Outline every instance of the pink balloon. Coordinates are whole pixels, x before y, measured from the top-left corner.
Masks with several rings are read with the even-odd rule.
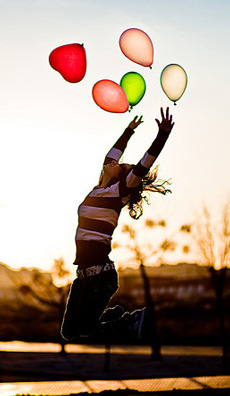
[[[143,66],[147,67],[151,67],[153,60],[153,45],[151,40],[149,36],[143,31],[139,29],[135,28],[131,28],[124,31],[121,35],[119,41],[119,45],[122,53],[132,61]]]
[[[116,113],[123,113],[127,111],[129,107],[129,103],[126,95],[123,89],[118,84],[113,81],[109,80],[99,80],[93,87],[92,92],[93,98],[96,104],[101,108],[106,111]]]

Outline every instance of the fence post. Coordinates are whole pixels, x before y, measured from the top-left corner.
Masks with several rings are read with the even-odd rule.
[[[111,353],[111,344],[106,344],[105,347],[105,353],[104,368],[104,372],[108,372],[110,371],[110,367]]]

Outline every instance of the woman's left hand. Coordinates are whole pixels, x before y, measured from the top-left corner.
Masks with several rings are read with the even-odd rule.
[[[169,116],[169,107],[167,107],[166,112],[166,116],[164,116],[164,112],[162,107],[161,110],[161,114],[162,118],[161,122],[157,119],[156,118],[157,125],[158,123],[159,128],[169,133],[170,133],[174,125],[174,122],[172,122],[172,115]]]
[[[134,130],[137,127],[142,123],[145,122],[142,119],[143,116],[140,116],[138,119],[138,116],[135,116],[133,120],[132,120],[128,126],[130,128]]]

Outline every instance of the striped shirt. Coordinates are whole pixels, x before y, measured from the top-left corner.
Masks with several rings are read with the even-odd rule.
[[[160,129],[156,138],[148,150],[143,157],[133,169],[128,174],[125,180],[120,181],[108,187],[104,188],[100,186],[95,186],[80,205],[78,209],[78,225],[76,233],[76,241],[77,253],[75,263],[80,267],[85,268],[93,265],[105,263],[111,250],[111,244],[113,232],[117,226],[120,213],[122,208],[128,203],[131,189],[137,187],[145,175],[146,175],[161,151],[169,135],[168,133]],[[127,145],[128,141],[134,132],[131,128],[127,128],[105,157],[104,164],[106,164],[113,160],[119,161]]]

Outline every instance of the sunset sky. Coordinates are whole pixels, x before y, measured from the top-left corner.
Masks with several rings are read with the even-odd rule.
[[[156,135],[157,129],[155,118],[160,118],[160,108],[169,106],[175,121],[173,132],[157,162],[160,166],[159,176],[165,179],[172,179],[172,194],[164,198],[154,195],[151,200],[152,204],[145,210],[145,218],[159,219],[165,218],[173,229],[180,223],[190,222],[203,203],[208,204],[215,216],[230,195],[230,127],[229,102],[230,80],[230,27],[229,22],[230,0],[115,0],[37,0],[0,0],[0,48],[1,52],[0,97],[0,261],[14,268],[23,266],[49,269],[55,259],[62,257],[70,267],[75,257],[74,235],[77,224],[77,208],[85,196],[97,182],[105,154],[135,115],[143,115],[144,122],[136,131],[124,155],[124,161],[135,163],[140,159]],[[92,87],[100,79],[110,79],[119,83],[122,76],[129,71],[136,71],[144,77],[147,87],[144,99],[130,112],[114,114],[102,110],[92,100]],[[50,67],[48,60],[50,52],[59,45],[74,43],[84,43],[87,57],[87,71],[83,80],[76,84],[69,83]],[[131,27],[142,29],[150,36],[154,47],[154,61],[152,70],[133,63],[123,55],[119,47],[119,38],[123,31]],[[165,96],[160,85],[160,74],[164,67],[171,63],[178,63],[186,70],[188,77],[188,87],[176,106]],[[120,227],[113,238],[119,241],[121,225],[129,218],[124,211]],[[141,221],[132,223],[136,227],[141,227]]]

